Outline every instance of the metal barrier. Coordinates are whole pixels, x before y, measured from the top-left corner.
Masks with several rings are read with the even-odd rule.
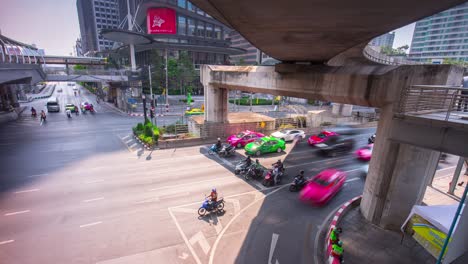
[[[422,64],[422,63],[405,59],[401,58],[395,58],[381,53],[373,49],[371,46],[367,45],[363,50],[363,54],[366,58],[370,60],[381,64],[390,65],[413,65]]]
[[[464,88],[449,86],[414,85],[404,89],[397,111],[399,115],[419,115],[435,113],[444,113],[444,121],[448,121],[452,118],[459,118],[458,114],[463,112],[467,113],[468,109],[468,88]]]

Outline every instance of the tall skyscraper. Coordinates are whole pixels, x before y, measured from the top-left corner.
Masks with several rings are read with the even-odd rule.
[[[378,47],[387,47],[392,48],[393,46],[394,39],[395,35],[395,32],[390,32],[392,33],[387,33],[371,40],[370,45]]]
[[[91,53],[111,49],[114,43],[111,41],[105,39],[100,36],[99,31],[102,29],[113,28],[117,28],[120,22],[119,11],[119,0],[77,0],[77,6],[80,28],[83,54]]]
[[[421,20],[416,23],[411,46],[409,57],[412,60],[423,62],[442,63],[444,59],[450,59],[468,61],[468,2],[452,8]]]

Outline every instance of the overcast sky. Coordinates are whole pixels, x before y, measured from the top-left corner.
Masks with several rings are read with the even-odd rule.
[[[76,39],[80,36],[76,4],[76,0],[0,0],[3,2],[0,9],[0,29],[3,35],[28,44],[36,44],[38,48],[44,48],[47,55],[71,55]],[[396,31],[394,47],[402,46],[406,44],[410,45],[414,28],[414,23]]]

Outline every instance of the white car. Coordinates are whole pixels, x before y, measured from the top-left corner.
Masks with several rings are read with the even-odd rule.
[[[303,140],[305,137],[305,133],[303,130],[293,129],[282,129],[284,130],[277,131],[270,135],[273,137],[284,140],[285,141],[291,141],[295,139],[297,137],[301,137]]]

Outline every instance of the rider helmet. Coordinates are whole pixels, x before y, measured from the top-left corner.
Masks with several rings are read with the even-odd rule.
[[[217,138],[218,141],[220,141],[220,138]]]
[[[304,170],[302,170],[301,169],[300,174],[304,174]]]
[[[214,188],[213,187],[212,192],[216,192],[216,188]]]
[[[342,241],[338,241],[337,244],[337,245],[341,247],[343,245]]]

